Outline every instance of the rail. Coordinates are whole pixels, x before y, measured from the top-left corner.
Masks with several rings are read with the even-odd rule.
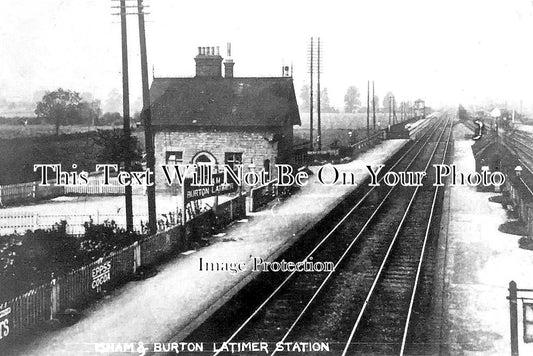
[[[398,226],[391,242],[384,257],[370,289],[366,297],[361,310],[350,333],[350,335],[345,345],[342,356],[347,355],[356,332],[360,325],[372,297],[374,297],[377,286],[381,280],[386,266],[390,259],[390,257],[407,218],[411,212],[412,207],[418,192],[421,186],[417,186],[413,194]],[[413,290],[411,297],[403,334],[401,344],[400,356],[404,354],[410,320],[420,274],[423,263],[423,257],[425,254],[430,228],[434,210],[437,199],[438,187],[435,187],[430,213],[430,217],[427,222],[422,248],[420,252],[419,262],[417,267]],[[438,145],[436,145],[424,169],[425,171],[428,169],[432,159],[437,151]],[[445,147],[445,152],[441,164],[445,162],[447,149],[451,136],[452,131],[450,130]],[[439,141],[445,131],[442,131]]]
[[[287,290],[286,285],[293,280],[296,272],[291,272],[275,289],[249,316],[230,336],[224,339],[227,343],[231,342],[249,325],[250,321],[258,315],[276,296],[283,289]],[[306,263],[320,248],[324,246],[337,231],[353,213],[372,194],[376,187],[372,187],[342,218],[313,249],[302,261]],[[428,135],[417,139],[413,145],[388,169],[391,171],[406,157],[411,154],[415,147],[418,148],[412,160],[408,163],[408,167],[412,165],[415,160],[423,150],[425,145],[438,128],[440,124],[436,124]],[[385,197],[367,220],[365,224],[355,238],[351,242],[335,265],[337,267],[348,254],[356,242],[370,224],[378,210],[382,207],[386,199],[397,187],[391,187],[388,191]],[[295,320],[281,340],[285,340],[317,297],[333,274],[332,270],[322,282],[307,304]],[[220,351],[213,353],[218,356]],[[379,181],[383,181],[383,176]],[[275,350],[272,354],[276,354]]]

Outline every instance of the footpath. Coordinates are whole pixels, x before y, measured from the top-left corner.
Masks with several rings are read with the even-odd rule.
[[[243,262],[249,264],[251,255],[272,261],[325,216],[357,186],[343,185],[324,185],[317,182],[314,175],[308,185],[282,203],[273,204],[267,209],[233,225],[211,245],[198,250],[185,252],[158,268],[158,274],[146,280],[128,283],[84,311],[85,317],[74,325],[44,334],[28,344],[20,346],[8,354],[21,356],[54,355],[118,355],[111,350],[117,350],[118,343],[128,347],[135,345],[134,354],[141,341],[148,352],[153,351],[153,343],[166,341],[170,339],[179,340],[183,338],[254,277],[254,273],[248,270],[240,273],[232,273],[225,271],[199,271],[199,261],[226,262]],[[365,165],[375,166],[384,162],[406,144],[409,140],[388,140],[365,152],[354,162],[335,166],[340,171],[353,172],[359,185],[368,175]]]

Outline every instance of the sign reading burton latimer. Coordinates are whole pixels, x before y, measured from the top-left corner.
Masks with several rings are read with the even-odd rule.
[[[237,191],[238,186],[235,181],[230,179],[225,184],[224,179],[224,173],[215,173],[211,175],[212,179],[212,185],[198,186],[194,184],[193,178],[184,178],[184,195],[185,203],[197,200],[215,196],[223,194],[231,193]]]

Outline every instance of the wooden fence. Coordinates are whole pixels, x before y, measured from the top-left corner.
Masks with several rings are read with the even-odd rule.
[[[174,252],[182,251],[191,247],[200,237],[199,231],[203,229],[214,230],[205,224],[227,223],[245,216],[245,196],[239,196],[220,205],[216,212],[212,211],[206,212],[187,222],[185,227],[177,226],[143,239],[121,250],[113,252],[101,259],[33,289],[24,294],[5,302],[0,301],[0,346],[11,338],[25,333],[48,320],[55,318],[67,309],[74,308],[80,308],[97,299],[102,295],[103,290],[109,290],[134,278],[139,267],[152,265]]]
[[[85,231],[85,223],[91,221],[95,224],[114,221],[117,226],[122,227],[126,227],[125,216],[119,216],[116,214],[102,214],[98,210],[93,213],[75,214],[44,214],[33,211],[4,211],[0,210],[0,235],[16,233],[22,233],[28,230],[49,229],[55,226],[61,221],[67,221],[67,234],[83,234]],[[142,231],[143,221],[145,224],[148,219],[148,215],[134,215],[134,229],[137,231]]]
[[[386,132],[385,130],[381,130],[377,132],[356,142],[350,146],[353,150],[352,154],[358,153],[369,148],[370,147],[378,143],[382,140],[385,139]]]
[[[115,195],[123,195],[125,192],[125,187],[119,183],[116,177],[110,178],[108,184],[104,186],[104,179],[103,174],[93,174],[89,177],[87,185],[65,186],[57,186],[55,180],[50,180],[50,185],[46,186],[40,185],[40,182],[31,182],[7,185],[0,186],[0,206],[25,203],[45,199],[50,199],[65,195],[94,195],[98,196]],[[132,188],[132,195],[145,195],[145,186],[134,185]]]
[[[267,204],[276,198],[278,194],[277,180],[272,180],[263,185],[254,188],[250,190],[250,202],[249,206],[250,212],[255,212],[261,207]]]
[[[24,183],[0,186],[0,202],[2,205],[6,205],[30,202],[35,200],[50,199],[64,194],[64,187],[52,185],[48,186],[40,186],[38,182],[27,182],[29,183]]]
[[[107,185],[103,184],[105,183],[103,174],[89,176],[88,184],[84,185],[68,186],[64,186],[64,195],[123,195],[125,192],[125,187],[119,183],[116,177],[111,177]],[[132,195],[145,195],[145,190],[144,186],[132,185]]]

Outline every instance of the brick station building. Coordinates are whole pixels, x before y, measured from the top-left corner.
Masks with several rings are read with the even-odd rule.
[[[224,76],[222,76],[222,59],[216,47],[199,47],[196,62],[196,76],[187,78],[154,78],[150,91],[156,165],[156,187],[158,191],[171,190],[166,181],[159,167],[165,164],[242,164],[263,167],[273,175],[273,164],[292,163],[293,125],[301,125],[292,77],[234,77],[233,73],[234,61],[228,58],[224,62]]]

